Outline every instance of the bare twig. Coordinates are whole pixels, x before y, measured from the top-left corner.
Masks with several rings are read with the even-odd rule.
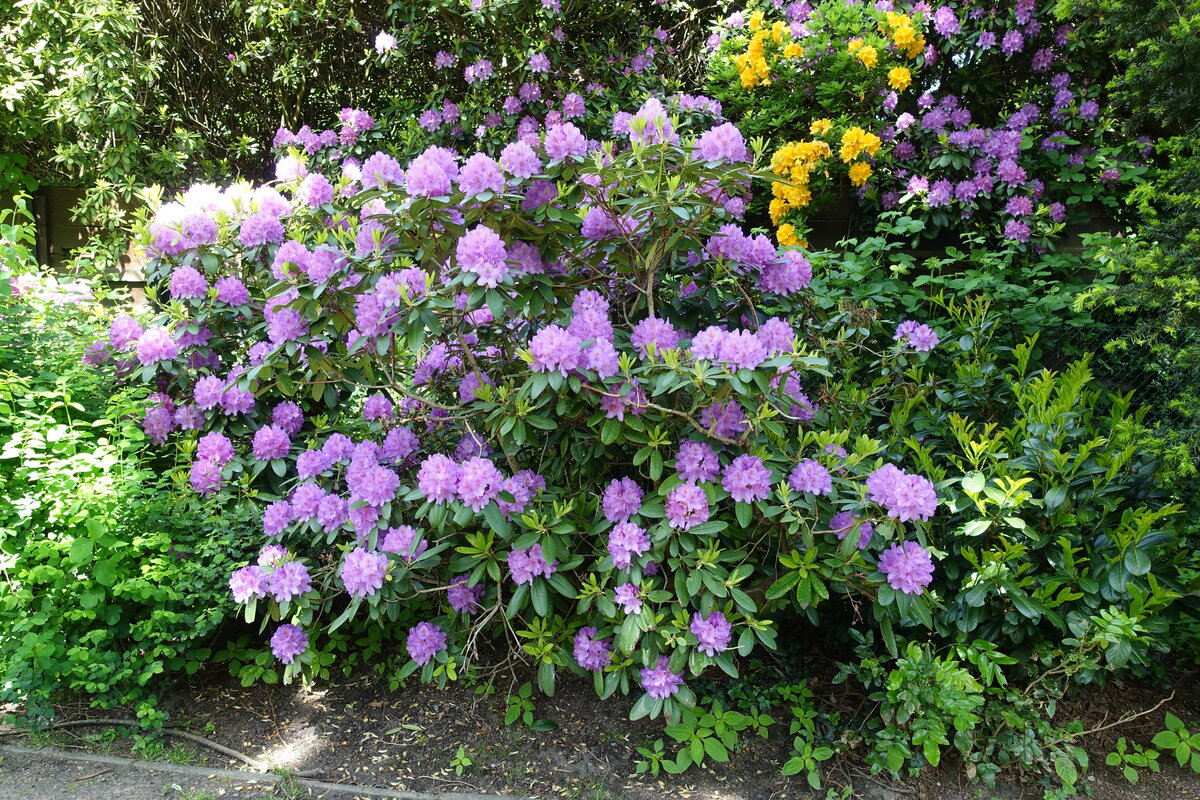
[[[1102,725],[1075,734],[1071,734],[1052,740],[1044,746],[1048,747],[1060,743],[1091,735],[1106,730],[1126,724],[1138,718],[1151,714],[1174,699],[1177,691],[1173,690],[1169,696],[1162,699],[1151,708],[1135,713],[1123,715],[1114,722]]]

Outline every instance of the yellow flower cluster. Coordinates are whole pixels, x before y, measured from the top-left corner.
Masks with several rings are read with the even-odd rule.
[[[925,49],[926,41],[923,35],[917,32],[910,17],[904,14],[889,12],[880,26],[883,33],[891,37],[897,48],[904,52],[911,59],[916,58]]]
[[[809,205],[812,199],[811,191],[808,186],[811,172],[823,159],[832,157],[832,151],[828,143],[818,140],[787,143],[773,154],[771,168],[774,173],[788,182],[776,181],[772,184],[773,198],[769,205],[769,211],[773,222],[777,224],[788,211]]]
[[[877,135],[865,132],[861,127],[854,127],[847,130],[843,135],[841,141],[840,158],[848,164],[864,151],[872,156],[876,155],[881,146],[881,140]]]
[[[808,242],[797,235],[795,226],[790,223],[785,223],[778,226],[776,233],[778,243],[782,246],[789,246],[808,247]]]
[[[890,86],[897,91],[904,91],[911,85],[912,77],[909,68],[897,66],[890,70],[888,74],[888,81]]]
[[[821,161],[833,158],[833,150],[829,143],[821,139],[833,131],[833,121],[823,118],[812,121],[809,131],[814,138],[809,141],[790,142],[777,149],[772,158],[771,169],[780,179],[772,183],[773,198],[769,205],[770,218],[777,227],[776,238],[782,246],[808,246],[799,236],[793,223],[781,222],[791,211],[809,206],[813,200],[810,185],[810,177],[821,168]],[[842,134],[839,155],[845,163],[853,162],[848,171],[850,182],[855,186],[864,186],[873,174],[872,165],[866,160],[856,161],[861,155],[874,156],[881,150],[882,143],[879,137],[859,127],[851,127]]]
[[[766,46],[768,41],[773,41],[775,45],[782,47],[782,55],[786,58],[801,58],[804,53],[803,49],[797,42],[789,41],[785,44],[785,39],[791,40],[790,33],[785,22],[777,21],[769,28],[765,28],[762,12],[756,12],[749,18],[749,28],[754,33],[748,44],[746,52],[736,57],[735,62],[739,72],[743,88],[751,89],[759,85],[770,85],[771,68],[767,56]]]
[[[853,186],[863,186],[872,174],[872,169],[869,163],[864,161],[857,162],[849,169],[849,177]]]
[[[743,88],[751,89],[758,85],[770,85],[770,67],[766,60],[765,53],[765,44],[767,37],[767,32],[761,29],[761,18],[759,24],[759,29],[751,39],[746,52],[737,56],[735,63],[738,68]],[[752,27],[754,17],[750,20]],[[761,13],[754,16],[761,17]]]

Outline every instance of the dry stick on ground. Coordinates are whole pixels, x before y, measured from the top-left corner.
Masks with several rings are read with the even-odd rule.
[[[1136,713],[1123,715],[1116,721],[1089,729],[1076,734],[1071,734],[1057,738],[1048,743],[1047,747],[1060,743],[1070,741],[1123,725],[1138,718],[1149,715],[1174,699],[1177,691],[1173,690],[1169,696],[1161,700],[1150,708]]]
[[[274,768],[270,763],[257,760],[225,746],[191,733],[173,728],[163,728],[155,732],[190,741],[240,761],[260,772],[269,772]],[[95,718],[89,719],[57,722],[50,725],[48,729],[60,729],[81,726],[107,726],[140,727],[138,720],[114,718]],[[0,735],[23,735],[32,731],[0,731]],[[310,777],[316,773],[308,772],[288,773],[296,777]]]

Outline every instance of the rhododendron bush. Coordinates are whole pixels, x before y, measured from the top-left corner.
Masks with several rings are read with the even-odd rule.
[[[159,393],[144,422],[147,433],[188,456],[190,487],[200,494],[256,495],[263,508],[264,551],[230,577],[232,595],[264,628],[276,655],[294,675],[310,661],[315,639],[351,620],[411,624],[404,646],[425,680],[450,680],[474,657],[479,637],[507,639],[537,661],[542,690],[553,691],[556,670],[592,672],[600,695],[643,691],[634,715],[656,714],[690,700],[685,681],[714,664],[735,676],[735,655],[775,646],[778,613],[815,611],[833,593],[866,600],[890,639],[892,626],[931,623],[927,586],[937,566],[924,535],[938,503],[933,484],[904,464],[883,460],[876,440],[824,426],[825,412],[810,390],[827,364],[809,345],[801,310],[812,273],[804,254],[744,231],[737,221],[757,157],[734,126],[718,120],[696,129],[681,128],[654,99],[616,121],[616,142],[599,144],[570,123],[551,126],[540,140],[513,139],[496,158],[430,147],[405,165],[380,152],[348,171],[334,149],[281,157],[279,182],[267,185],[195,186],[159,211],[145,233],[163,315],[148,327],[122,317],[88,359],[155,383]],[[912,357],[936,344],[937,334],[913,323],[896,334],[895,351]],[[348,110],[347,125],[367,122]]]

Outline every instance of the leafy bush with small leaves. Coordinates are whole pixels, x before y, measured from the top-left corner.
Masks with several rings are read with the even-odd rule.
[[[1152,742],[1156,746],[1173,753],[1179,766],[1189,766],[1193,772],[1200,773],[1200,732],[1194,733],[1190,732],[1181,719],[1171,713],[1167,713],[1165,719],[1166,729],[1155,735]]]
[[[1116,744],[1116,750],[1106,756],[1105,763],[1110,766],[1121,768],[1122,774],[1130,784],[1137,784],[1140,778],[1139,769],[1147,769],[1155,773],[1160,772],[1161,768],[1158,762],[1159,752],[1152,749],[1145,749],[1139,744],[1127,741],[1125,737],[1120,737]]]
[[[73,692],[82,694],[97,707],[136,703],[138,716],[150,725],[163,719],[152,698],[156,675],[198,671],[210,656],[208,641],[231,608],[225,589],[226,571],[245,556],[249,527],[232,510],[218,513],[195,498],[180,498],[145,452],[139,421],[146,393],[140,388],[115,389],[78,362],[87,338],[95,335],[100,312],[80,285],[18,278],[19,293],[0,301],[0,438],[0,689],[0,701],[23,703],[28,721],[51,715],[53,702]]]

